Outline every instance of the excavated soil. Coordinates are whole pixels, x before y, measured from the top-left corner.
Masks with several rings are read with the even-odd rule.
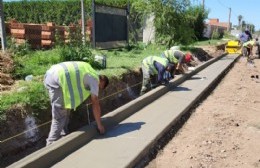
[[[7,54],[0,54],[0,92],[3,91],[12,89],[10,85],[14,84],[14,78],[13,80],[10,74],[12,71],[14,67],[14,64],[10,54],[6,53]]]
[[[7,119],[5,122],[0,123],[0,140],[4,140],[4,142],[0,143],[0,167],[5,167],[35,151],[45,146],[45,140],[47,137],[49,130],[51,118],[51,112],[50,107],[46,110],[41,111],[37,119],[31,116],[34,110],[28,106],[25,107],[18,104],[6,111]],[[110,79],[110,84],[106,90],[100,93],[100,102],[103,115],[121,106],[138,97],[140,92],[142,80],[142,75],[140,70],[134,70],[136,71],[131,71],[118,78],[114,78]],[[75,112],[71,113],[69,128],[71,132],[85,125],[90,121],[93,121],[93,117],[91,114],[91,106],[86,107],[85,105],[81,105]],[[14,66],[10,56],[2,55],[0,58],[1,71],[0,72],[1,77],[0,88],[1,88],[0,92],[5,90],[11,89],[15,81],[12,78],[10,74]],[[213,58],[223,54],[224,45],[221,45],[220,50],[215,47],[206,47],[211,48],[206,51],[202,48],[198,48],[193,51],[192,52],[199,64]],[[25,130],[32,130],[22,135],[21,133]],[[32,129],[37,126],[41,125],[38,129]],[[85,112],[90,111],[90,116]]]

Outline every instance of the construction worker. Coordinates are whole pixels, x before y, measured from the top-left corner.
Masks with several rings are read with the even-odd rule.
[[[101,122],[101,112],[98,97],[99,89],[105,89],[109,82],[108,78],[103,75],[98,75],[96,71],[91,67],[91,65],[85,62],[75,61],[69,62],[64,62],[54,65],[47,71],[45,75],[44,84],[48,91],[51,102],[52,112],[52,121],[50,131],[47,140],[47,145],[51,144],[62,136],[68,134],[68,128],[70,109],[75,109],[84,101],[90,96],[93,108],[93,113],[99,131],[102,135],[105,131],[104,127]]]
[[[255,43],[256,49],[256,56],[257,54],[259,59],[260,57],[260,44],[258,40],[258,38],[254,39],[256,40],[256,45]]]
[[[239,39],[242,46],[245,42],[246,42],[252,39],[250,38],[252,37],[249,31],[245,31],[239,35]]]
[[[142,85],[141,94],[142,95],[152,88],[156,87],[158,85],[163,84],[167,84],[170,79],[166,78],[164,78],[164,75],[165,71],[169,71],[171,75],[173,72],[174,68],[173,64],[170,64],[168,60],[166,58],[162,58],[157,56],[150,56],[143,59],[142,64],[143,81]],[[157,80],[155,81],[153,81],[154,77],[156,77],[157,75]]]
[[[186,63],[188,63],[195,60],[193,58],[191,54],[192,53],[187,52],[186,54],[179,50],[169,49],[171,50],[167,50],[163,52],[161,56],[164,58],[167,58],[169,62],[174,64],[175,69],[173,75],[175,75],[176,71],[178,71],[183,74],[184,72],[185,74],[185,70],[184,65]]]
[[[252,40],[249,41],[248,41],[243,44],[243,49],[242,47],[243,52],[243,56],[246,56],[249,62],[250,57],[249,59],[250,55],[252,56],[253,52],[252,53],[253,47],[254,46],[256,45],[256,41]]]
[[[248,36],[248,41],[253,40],[253,38],[251,32],[247,29],[245,29],[245,34],[249,35]]]
[[[242,32],[239,36],[240,43],[242,47],[242,52],[243,56],[247,56],[248,55],[247,52],[248,52],[247,48],[243,47],[245,45],[243,44],[253,39],[251,34],[249,30],[246,28],[244,32]]]

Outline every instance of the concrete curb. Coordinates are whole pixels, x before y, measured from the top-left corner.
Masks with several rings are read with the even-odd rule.
[[[181,117],[187,113],[205,94],[208,90],[222,78],[227,71],[227,70],[231,68],[234,64],[240,57],[239,55],[232,63],[228,66],[210,83],[208,87],[203,90],[195,100],[191,101],[189,105],[170,123],[168,124],[167,128],[166,128],[156,136],[157,137],[150,142],[152,143],[147,144],[146,148],[144,148],[142,152],[138,154],[138,156],[127,165],[125,166],[128,167],[144,167],[149,159],[146,155],[150,153],[152,148],[155,147],[156,144],[160,139],[162,137],[170,130],[172,126],[176,125]],[[223,58],[226,55],[223,55],[220,59]],[[202,67],[202,69],[195,73],[193,75],[197,73],[203,69]],[[218,59],[217,59],[212,62],[213,63],[219,59]]]
[[[37,151],[15,163],[8,167],[29,167],[36,168],[34,167],[41,168],[50,167],[58,161],[63,159],[65,157],[90,141],[99,134],[96,129],[95,124],[91,124],[93,125],[83,127],[77,131],[74,132],[61,139],[49,146],[43,148]],[[174,79],[166,86],[160,86],[143,95],[111,112],[103,116],[102,119],[104,126],[108,129],[114,126],[130,116],[139,110],[160,97],[161,96],[168,92],[171,87],[176,86],[213,63],[227,55],[227,53],[219,57],[214,58],[200,65],[193,71],[181,76],[178,76]]]

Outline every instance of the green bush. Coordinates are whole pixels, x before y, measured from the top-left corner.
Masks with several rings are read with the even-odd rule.
[[[224,38],[231,39],[232,40],[236,40],[237,38],[237,37],[233,35],[229,32],[228,31],[224,31],[223,39]]]
[[[214,39],[220,39],[220,34],[218,30],[219,29],[215,29],[212,33],[211,38]]]
[[[33,115],[37,117],[39,114],[38,115],[38,110],[46,109],[49,103],[48,95],[46,90],[42,82],[34,81],[30,81],[28,82],[23,82],[19,85],[18,92],[9,94],[2,94],[0,98],[1,98],[0,105],[0,121],[5,119],[5,110],[10,109],[13,105],[18,104],[26,106],[29,105],[33,110]]]
[[[70,61],[83,61],[87,62],[91,64],[93,68],[97,69],[101,69],[102,67],[102,65],[100,63],[96,62],[94,56],[93,56],[91,51],[90,51],[89,47],[88,47],[84,45],[76,46],[70,45],[66,45],[60,48],[60,60],[61,62]]]
[[[14,55],[20,56],[24,56],[30,53],[31,48],[30,44],[26,41],[25,43],[19,44],[16,43],[14,38],[12,38],[8,37],[7,40],[7,45],[8,47]]]

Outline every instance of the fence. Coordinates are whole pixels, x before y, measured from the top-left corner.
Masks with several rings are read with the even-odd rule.
[[[59,40],[59,42],[65,43],[69,42],[70,38],[70,33],[75,33],[77,29],[80,25],[60,26],[56,26],[54,23],[50,22],[46,24],[41,24],[23,23],[19,23],[14,20],[6,24],[6,32],[7,36],[9,36],[14,39],[17,44],[21,44],[26,42],[34,49],[46,48],[50,48],[54,46],[57,41],[57,36]],[[86,33],[88,37],[89,38],[86,39],[91,40],[91,29],[92,25],[91,20],[88,20],[87,23],[86,29]]]

